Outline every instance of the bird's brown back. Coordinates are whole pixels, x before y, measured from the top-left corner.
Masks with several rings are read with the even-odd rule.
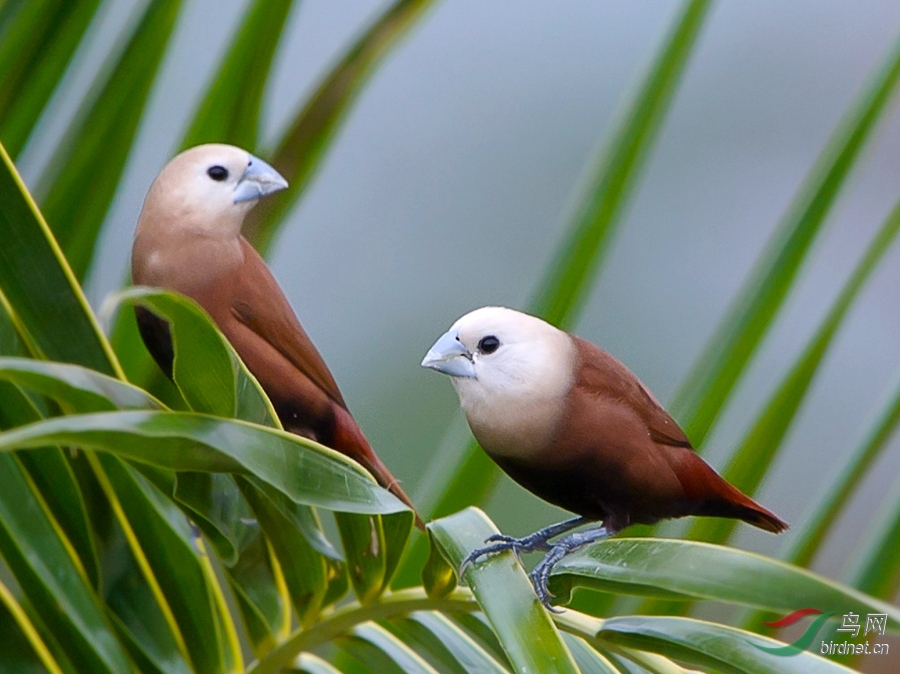
[[[781,531],[787,526],[774,515],[725,481],[696,454],[683,431],[636,376],[614,357],[589,342],[573,336],[578,354],[577,375],[553,440],[534,457],[494,458],[515,480],[552,503],[592,519],[603,519],[610,528],[618,530],[633,523],[653,523],[661,519],[695,514],[738,518],[771,531]]]
[[[379,483],[412,508],[411,501],[388,470],[377,457],[353,418],[327,365],[301,325],[283,292],[259,254],[244,238],[222,241],[195,235],[173,243],[171,236],[162,241],[140,236],[136,241],[133,259],[133,277],[136,283],[160,286],[183,293],[198,303],[210,316],[266,391],[285,429],[328,446],[356,460],[373,473]],[[171,377],[171,340],[165,322],[140,309],[136,314],[144,341],[158,363]],[[179,260],[173,269],[147,263],[154,250],[164,250],[164,257]],[[203,275],[190,270],[203,270]]]

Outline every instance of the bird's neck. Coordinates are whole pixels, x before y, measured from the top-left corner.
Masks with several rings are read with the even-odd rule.
[[[132,273],[134,284],[162,287],[193,296],[197,289],[214,283],[243,264],[244,255],[241,244],[241,237],[208,236],[194,231],[167,232],[164,237],[139,232],[134,245]]]

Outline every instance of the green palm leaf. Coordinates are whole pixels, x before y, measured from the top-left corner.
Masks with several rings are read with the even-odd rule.
[[[90,265],[99,232],[116,190],[133,143],[146,101],[181,7],[181,0],[158,0],[148,4],[146,11],[131,33],[128,40],[109,68],[101,74],[68,131],[63,142],[50,161],[48,171],[41,179],[38,192],[43,211],[76,277],[83,279]]]
[[[722,472],[723,477],[746,493],[754,493],[777,455],[787,431],[802,403],[828,349],[857,297],[892,245],[900,229],[900,203],[893,210],[875,236],[826,316],[805,348],[787,373]],[[697,519],[689,531],[688,538],[713,542],[725,542],[738,523],[735,519]]]
[[[887,614],[892,631],[900,631],[900,610],[887,604],[811,572],[786,563],[736,549],[686,541],[643,538],[639,539],[614,539],[598,543],[586,550],[566,557],[556,567],[551,578],[551,590],[562,599],[578,586],[608,592],[681,599],[705,599],[756,607],[783,614],[808,606],[830,611]]]
[[[289,181],[289,188],[266,199],[248,215],[243,231],[245,235],[263,254],[267,252],[283,219],[305,191],[321,162],[326,151],[356,99],[376,68],[431,5],[433,0],[396,0],[365,32],[347,51],[325,77],[294,118],[281,141],[270,155],[274,167]]]
[[[293,0],[256,0],[248,8],[241,22],[240,28],[194,117],[182,143],[182,149],[209,142],[228,143],[252,151],[256,149],[264,90],[280,38],[293,5]]]
[[[116,360],[97,323],[78,284],[51,233],[4,148],[0,145],[0,238],[0,288],[19,335],[32,351],[49,359],[80,364],[107,374],[119,374]],[[56,329],[55,325],[67,325],[66,331]]]
[[[824,674],[850,674],[851,670],[833,661],[808,652],[801,652],[791,657],[785,657],[762,652],[756,645],[777,648],[784,646],[780,642],[732,628],[694,619],[675,617],[635,617],[612,618],[605,622],[597,635],[600,642],[652,651],[709,671],[740,672],[748,674],[806,674],[813,672]]]
[[[469,566],[466,572],[466,580],[500,640],[513,667],[518,671],[578,672],[577,667],[551,620],[538,601],[523,570],[512,553],[504,553],[489,558],[481,563]],[[487,536],[499,533],[479,510],[471,508],[429,524],[429,529],[449,562],[457,569],[468,552],[482,545]]]
[[[4,84],[0,93],[0,138],[11,156],[15,158],[24,146],[51,95],[66,71],[73,54],[79,45],[100,4],[99,0],[60,3],[53,0],[29,0],[29,2],[7,2],[0,5],[0,79]]]
[[[898,40],[847,112],[802,184],[779,226],[758,259],[745,284],[674,397],[669,407],[697,448],[702,446],[711,427],[727,401],[732,390],[766,333],[793,284],[811,246],[822,229],[830,210],[882,115],[886,112],[900,80],[900,40]]]

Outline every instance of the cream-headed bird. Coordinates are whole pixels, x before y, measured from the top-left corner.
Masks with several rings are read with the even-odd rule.
[[[695,515],[735,518],[777,534],[787,529],[786,523],[724,480],[695,453],[688,438],[641,381],[614,357],[592,344],[532,316],[502,307],[483,307],[461,317],[431,348],[421,364],[450,376],[473,434],[490,457],[515,481],[542,499],[579,515],[520,539],[500,535],[489,538],[486,546],[470,552],[461,569],[485,555],[506,550],[549,552],[531,573],[539,599],[549,608],[551,596],[547,587],[550,571],[567,553],[614,534],[634,523],[651,524],[663,519]],[[586,524],[600,522],[591,528],[568,534],[552,544],[549,540]]]
[[[193,147],[172,159],[150,186],[138,223],[132,251],[132,276],[134,283],[177,291],[196,301],[211,317],[268,394],[285,429],[330,447],[361,463],[385,487],[415,511],[413,504],[374,452],[350,412],[329,369],[298,320],[264,260],[240,233],[245,217],[259,199],[286,188],[288,184],[278,172],[262,160],[237,147],[216,144]],[[167,322],[139,306],[136,311],[139,329],[146,346],[163,371],[171,378],[174,352]]]

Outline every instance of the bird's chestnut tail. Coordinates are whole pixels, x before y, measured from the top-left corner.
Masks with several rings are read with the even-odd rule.
[[[718,497],[710,500],[698,509],[698,514],[739,519],[758,528],[777,534],[784,532],[789,525],[773,513],[722,479],[722,487]]]
[[[759,528],[775,533],[782,533],[790,526],[773,513],[760,506],[758,510],[751,510],[741,519]]]
[[[775,533],[781,533],[788,528],[788,524],[724,479],[711,467],[692,451],[685,449],[679,456],[680,461],[675,464],[676,473],[685,491],[690,506],[687,514],[739,519],[759,528]]]
[[[418,529],[424,533],[426,531],[424,521],[410,499],[400,486],[399,482],[393,476],[377,457],[373,453],[374,462],[362,464],[375,476],[378,483],[389,491],[411,509],[415,516],[415,524]]]

